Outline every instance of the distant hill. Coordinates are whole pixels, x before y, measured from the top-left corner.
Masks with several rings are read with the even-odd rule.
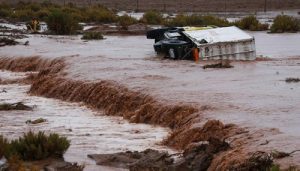
[[[59,4],[64,5],[62,4],[73,3],[79,6],[86,6],[92,4],[101,4],[105,6],[119,10],[136,10],[137,8],[141,11],[152,10],[166,11],[179,12],[191,11],[192,12],[207,12],[212,11],[216,12],[233,11],[264,11],[265,5],[265,1],[267,10],[277,10],[296,9],[300,9],[300,0],[238,0],[48,0],[48,1]],[[20,0],[0,0],[0,2],[11,3],[16,3]],[[32,2],[42,2],[45,0],[22,0],[25,2],[31,1]]]

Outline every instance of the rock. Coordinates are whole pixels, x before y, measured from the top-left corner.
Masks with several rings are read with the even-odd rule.
[[[87,156],[95,160],[98,165],[113,166],[113,167],[126,168],[132,170],[139,170],[142,168],[161,168],[165,167],[165,166],[173,163],[173,159],[170,158],[167,152],[160,152],[156,150],[148,149],[147,150],[140,152],[135,151],[133,152],[130,151],[111,154],[97,154],[89,155]]]
[[[112,154],[101,154],[87,155],[91,158],[95,160],[98,165],[102,165],[109,166],[125,168],[129,169],[131,171],[150,171],[154,170],[169,171],[174,171],[178,170],[183,171],[188,171],[192,170],[203,171],[209,167],[215,153],[228,149],[229,145],[225,142],[217,139],[210,139],[209,143],[191,146],[184,151],[180,159],[174,163],[174,159],[166,152],[160,152],[156,150],[148,149],[144,151],[140,152],[135,151],[130,153],[130,151]]]

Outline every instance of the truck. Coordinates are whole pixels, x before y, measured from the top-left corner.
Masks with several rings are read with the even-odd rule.
[[[246,32],[234,26],[226,27],[219,27],[209,26],[207,27],[184,27],[162,28],[151,30],[147,32],[147,39],[155,39],[154,45],[154,49],[157,53],[162,55],[167,58],[173,59],[177,59],[182,60],[182,59],[199,61],[197,60],[255,60],[256,58],[255,40],[253,36],[250,35]]]

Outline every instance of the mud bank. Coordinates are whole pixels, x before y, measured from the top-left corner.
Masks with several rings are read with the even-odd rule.
[[[130,90],[116,82],[110,81],[88,82],[69,79],[63,77],[63,71],[66,65],[63,59],[56,59],[52,60],[46,59],[42,59],[38,57],[32,57],[28,58],[4,58],[0,59],[0,69],[4,69],[14,71],[35,71],[40,72],[33,76],[29,93],[33,95],[37,95],[72,102],[81,102],[93,109],[102,110],[105,114],[115,116],[121,116],[131,122],[138,123],[144,123],[164,126],[172,129],[173,131],[163,143],[180,150],[186,149],[190,149],[193,144],[203,141],[207,141],[213,138],[223,142],[229,138],[238,137],[243,137],[244,142],[239,142],[237,144],[230,144],[231,148],[229,150],[213,155],[213,159],[208,162],[208,167],[212,170],[216,169],[225,170],[231,168],[234,164],[234,169],[244,168],[244,166],[248,166],[252,156],[249,154],[242,155],[243,147],[247,142],[247,138],[251,135],[244,135],[243,130],[232,124],[224,124],[216,120],[210,120],[201,126],[196,126],[201,118],[201,113],[204,108],[181,104],[163,104],[152,97],[143,93]],[[239,160],[231,160],[231,155],[239,156]],[[260,167],[259,162],[254,161],[254,166]],[[220,156],[227,157],[226,161]]]

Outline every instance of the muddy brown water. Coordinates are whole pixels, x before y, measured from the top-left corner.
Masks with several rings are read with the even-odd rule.
[[[71,145],[63,158],[69,162],[77,162],[86,166],[85,170],[124,170],[110,167],[96,166],[93,160],[87,158],[87,154],[103,154],[119,152],[130,150],[133,151],[141,151],[150,148],[167,151],[174,153],[175,151],[160,145],[161,141],[169,134],[169,129],[143,124],[136,124],[130,123],[119,117],[109,117],[98,111],[93,111],[85,107],[78,103],[69,103],[46,98],[27,95],[30,85],[9,84],[7,85],[0,85],[0,90],[6,90],[0,93],[0,103],[13,103],[21,101],[30,106],[34,106],[34,111],[1,111],[0,128],[0,134],[10,139],[15,139],[27,131],[31,130],[36,131],[55,132],[67,137],[71,141]],[[5,71],[0,71],[0,79],[18,79],[24,77],[26,73],[13,73]],[[35,125],[31,124],[26,124],[26,120],[32,120],[42,118],[47,119],[47,122]]]
[[[152,47],[153,41],[141,36],[122,37],[116,36],[106,36],[107,40],[85,42],[76,37],[52,36],[48,37],[40,36],[29,36],[30,46],[5,47],[0,49],[0,55],[12,57],[37,55],[47,58],[65,57],[67,64],[67,77],[72,79],[93,81],[104,80],[113,80],[134,90],[143,92],[151,95],[162,102],[175,103],[182,103],[200,107],[205,105],[210,107],[202,115],[197,125],[201,126],[206,119],[219,119],[226,123],[233,123],[253,130],[253,134],[259,134],[259,139],[250,148],[257,150],[266,150],[271,151],[275,149],[288,152],[300,148],[299,124],[300,120],[300,96],[299,84],[288,84],[283,81],[288,77],[300,77],[300,49],[296,47],[300,42],[300,34],[267,34],[263,32],[250,32],[256,39],[257,55],[269,56],[273,60],[267,61],[245,62],[233,62],[234,68],[230,69],[214,69],[202,70],[203,63],[196,64],[190,61],[178,61],[162,60],[156,57]],[[300,163],[300,154],[296,153],[292,157],[277,161],[287,166]],[[270,142],[265,145],[259,145],[266,142]]]

